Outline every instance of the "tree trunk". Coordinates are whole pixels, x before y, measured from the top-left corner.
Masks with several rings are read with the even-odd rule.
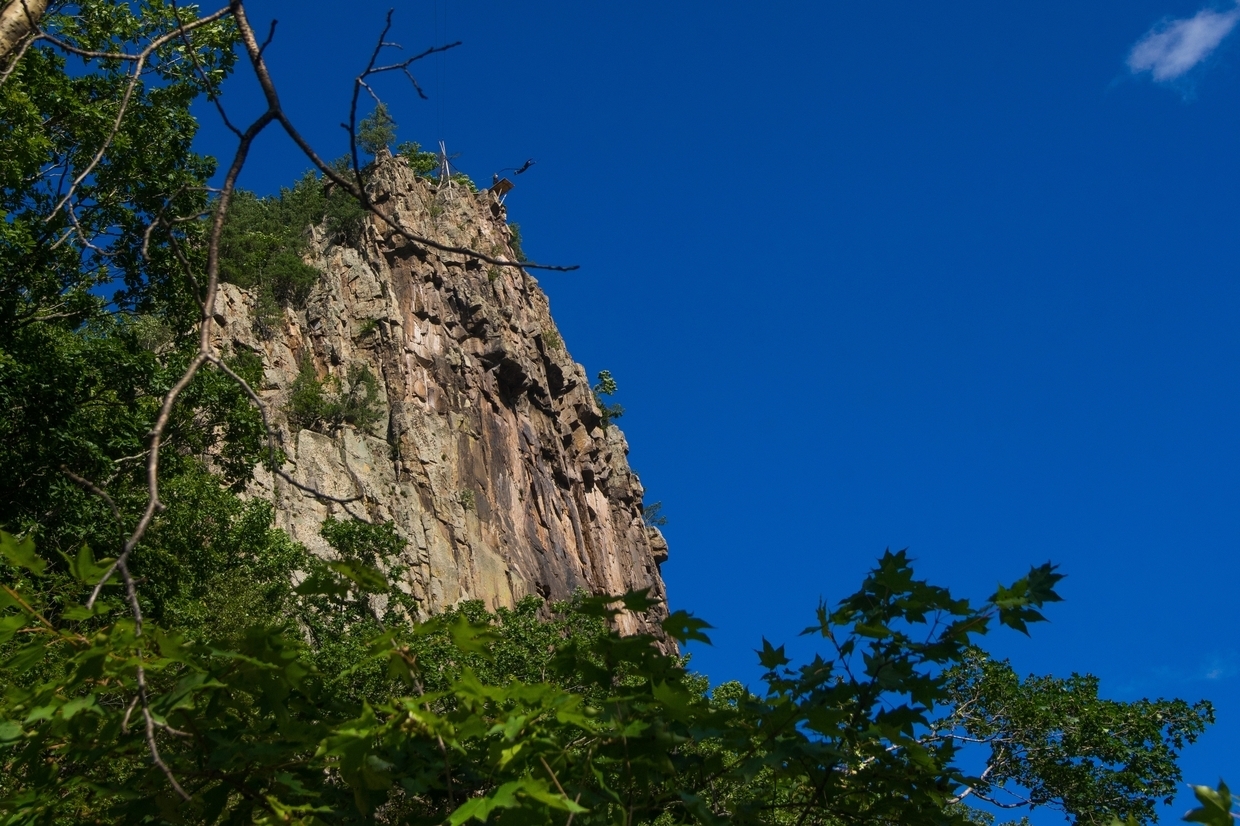
[[[35,29],[48,6],[49,0],[10,0],[0,11],[0,63],[6,61],[9,57]]]

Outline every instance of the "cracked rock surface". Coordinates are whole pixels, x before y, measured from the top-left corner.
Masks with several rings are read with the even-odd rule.
[[[440,252],[406,240],[371,221],[357,249],[332,244],[317,233],[311,262],[322,274],[304,309],[286,309],[273,331],[255,324],[255,295],[228,283],[219,288],[216,341],[225,353],[252,352],[264,361],[262,396],[289,462],[285,469],[298,481],[336,498],[359,498],[344,506],[316,498],[259,468],[253,492],[275,499],[278,526],[319,555],[332,555],[318,530],[327,515],[391,521],[409,544],[387,574],[429,614],[465,599],[482,599],[493,610],[533,593],[555,601],[580,589],[600,595],[649,588],[653,598],[666,598],[659,567],[667,557],[667,542],[641,519],[642,485],[627,464],[627,442],[615,425],[604,426],[583,367],[573,362],[550,315],[548,300],[534,279],[517,267],[497,267],[459,253]],[[514,261],[504,208],[486,191],[474,193],[460,186],[438,191],[398,158],[380,162],[369,185],[375,201],[413,234]],[[378,379],[381,420],[365,430],[348,425],[322,432],[291,427],[286,413],[289,392],[304,362],[320,376],[344,380],[351,367],[363,365]],[[621,632],[654,631],[664,608],[644,616],[622,615]]]

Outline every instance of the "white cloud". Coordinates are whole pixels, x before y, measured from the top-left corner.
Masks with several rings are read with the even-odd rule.
[[[1207,659],[1201,675],[1205,680],[1217,680],[1229,678],[1237,673],[1237,657],[1234,651],[1221,653],[1215,653]]]
[[[1240,21],[1240,4],[1228,11],[1201,10],[1191,18],[1166,21],[1154,27],[1134,45],[1127,59],[1127,65],[1135,75],[1149,71],[1155,81],[1167,81],[1179,78],[1211,54]]]

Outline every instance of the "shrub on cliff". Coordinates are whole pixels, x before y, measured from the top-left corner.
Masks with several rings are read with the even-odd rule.
[[[319,277],[319,271],[304,261],[309,252],[312,227],[322,227],[328,238],[347,245],[355,245],[359,240],[366,212],[355,200],[337,188],[326,187],[319,176],[308,172],[291,186],[283,188],[277,196],[261,197],[242,189],[235,193],[220,238],[220,278],[255,292],[258,309],[257,320],[261,332],[271,327],[281,307],[302,307]],[[346,169],[344,161],[337,161],[337,168]]]
[[[377,379],[366,366],[358,364],[349,368],[343,381],[335,376],[319,378],[310,360],[305,358],[292,385],[286,411],[290,425],[297,429],[314,429],[328,434],[346,423],[365,430],[380,421],[384,414],[380,405]]]
[[[592,389],[596,406],[599,411],[601,419],[601,424],[604,429],[614,420],[623,416],[625,410],[619,403],[607,403],[603,397],[615,395],[619,387],[609,371],[603,370],[598,373],[597,382]]]
[[[357,141],[358,148],[368,155],[375,156],[381,151],[388,149],[396,142],[396,124],[390,115],[386,105],[380,101],[372,112],[358,124]]]

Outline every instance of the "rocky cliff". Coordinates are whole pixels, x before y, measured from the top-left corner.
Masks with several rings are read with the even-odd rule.
[[[260,470],[257,491],[277,499],[277,524],[318,554],[332,553],[317,531],[328,514],[393,522],[408,544],[403,559],[387,573],[429,613],[466,599],[483,599],[490,607],[509,606],[528,593],[563,599],[579,589],[598,594],[649,588],[656,598],[666,595],[659,569],[668,549],[658,530],[643,525],[641,483],[627,465],[625,436],[603,422],[583,366],[573,362],[550,315],[548,300],[535,279],[518,267],[494,267],[472,257],[420,247],[371,223],[355,248],[335,245],[316,235],[312,263],[322,274],[304,309],[285,310],[275,327],[259,324],[254,296],[232,285],[222,285],[218,309],[218,345],[226,352],[251,351],[262,358],[265,376],[261,392],[289,462],[287,471],[301,483],[339,499],[357,499],[344,506],[311,495]],[[368,186],[377,202],[413,234],[515,261],[504,208],[491,193],[458,186],[440,189],[414,176],[401,157],[380,162]],[[289,423],[289,397],[301,369],[344,383],[364,366],[378,379],[378,423],[301,429]],[[646,617],[621,617],[621,631],[649,630],[663,612]]]

